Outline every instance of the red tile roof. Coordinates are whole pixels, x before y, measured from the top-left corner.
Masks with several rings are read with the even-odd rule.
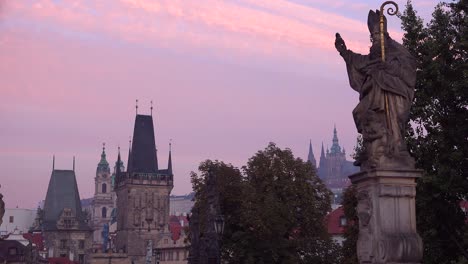
[[[180,238],[182,231],[183,228],[188,225],[188,222],[187,217],[183,216],[177,216],[171,215],[169,221],[169,228],[172,235],[172,239],[173,241],[177,241]],[[183,226],[182,227],[181,222],[183,222]]]
[[[340,220],[342,216],[343,218],[344,216],[344,211],[342,206],[341,206],[329,213],[326,218],[328,233],[332,235],[339,235],[344,234],[345,226],[341,226]]]
[[[45,249],[44,245],[44,241],[43,237],[41,233],[24,233],[23,236],[24,238],[28,240],[28,241],[32,239],[32,243],[36,245],[37,249],[41,250],[39,251],[44,251]]]

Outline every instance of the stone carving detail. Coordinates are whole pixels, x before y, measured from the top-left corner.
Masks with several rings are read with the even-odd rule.
[[[363,190],[358,192],[357,196],[358,202],[356,210],[359,221],[359,228],[360,232],[359,235],[359,239],[357,245],[359,257],[360,260],[365,260],[370,261],[372,256],[372,244],[371,242],[373,233],[371,220],[373,212],[372,203],[371,198],[367,190]]]

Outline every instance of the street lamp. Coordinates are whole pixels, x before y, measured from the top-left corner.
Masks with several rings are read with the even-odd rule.
[[[218,263],[221,263],[221,245],[222,237],[224,230],[224,219],[223,215],[217,215],[215,219],[214,224],[215,231],[217,235],[219,243],[218,241]]]
[[[214,222],[214,226],[216,234],[217,234],[219,239],[220,239],[224,231],[224,219],[223,215],[218,215],[215,220]]]
[[[152,253],[154,254],[152,254],[155,258],[156,264],[159,264],[160,263],[161,251],[158,249],[154,248]]]

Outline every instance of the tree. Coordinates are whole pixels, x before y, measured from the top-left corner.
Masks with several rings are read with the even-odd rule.
[[[198,241],[197,250],[206,247],[204,240],[200,239],[206,236],[205,231],[208,220],[207,215],[209,205],[208,198],[207,178],[209,173],[213,174],[215,178],[215,188],[219,196],[220,209],[225,218],[225,227],[223,237],[227,237],[231,239],[223,239],[223,250],[229,258],[230,253],[237,253],[236,245],[242,244],[243,223],[241,219],[244,211],[242,207],[244,204],[243,200],[245,191],[243,178],[239,170],[231,165],[223,162],[207,160],[200,164],[199,168],[200,174],[193,172],[191,174],[191,178],[193,189],[195,193],[195,203],[191,213],[197,211],[197,226],[195,229],[197,234],[192,233],[194,229],[189,230],[189,238],[191,242]],[[193,236],[199,236],[196,238]]]
[[[359,232],[359,220],[357,216],[356,207],[357,207],[356,186],[354,185],[349,185],[345,190],[343,194],[343,199],[342,204],[345,216],[347,220],[347,224],[345,228],[344,236],[345,240],[344,240],[342,248],[343,252],[343,260],[342,264],[358,264],[357,249],[357,243]]]
[[[424,176],[418,180],[416,203],[418,231],[424,241],[424,263],[452,263],[464,259],[468,263],[467,241],[463,239],[467,228],[464,215],[459,204],[461,200],[467,199],[468,191],[467,169],[468,165],[468,91],[468,41],[468,6],[466,0],[450,3],[441,3],[435,7],[432,20],[425,26],[409,0],[402,16],[402,27],[405,32],[403,43],[417,60],[418,65],[415,95],[410,117],[414,129],[409,130],[408,141],[410,149],[416,160],[417,167],[424,170]]]
[[[352,184],[345,189],[343,193],[343,197],[342,204],[345,216],[347,220],[347,224],[345,228],[344,236],[345,240],[344,239],[342,249],[343,259],[342,264],[357,264],[359,263],[357,255],[357,242],[359,234],[359,221],[356,210],[357,204],[358,203],[357,196],[356,185]],[[358,160],[364,151],[362,135],[358,135],[351,157],[356,160]]]
[[[330,209],[330,192],[315,174],[315,171],[310,164],[303,161],[299,158],[295,158],[289,149],[282,150],[271,142],[266,149],[256,153],[240,171],[232,166],[216,161],[207,161],[201,164],[200,168],[201,174],[192,173],[192,181],[196,195],[196,201],[194,209],[203,212],[206,201],[206,177],[210,169],[217,177],[216,185],[220,190],[220,203],[222,213],[225,217],[226,226],[222,241],[223,263],[283,263],[336,263],[340,261],[340,252],[338,247],[331,239],[327,232],[324,220],[327,213]],[[200,225],[203,225],[204,219],[200,214]]]
[[[258,152],[251,158],[243,169],[250,189],[251,200],[248,208],[250,225],[249,235],[254,238],[249,246],[248,259],[252,259],[254,263],[337,263],[333,256],[335,254],[333,244],[327,232],[324,222],[325,216],[330,209],[330,192],[316,175],[312,166],[299,158],[295,158],[289,149],[283,150],[270,143],[266,149]]]

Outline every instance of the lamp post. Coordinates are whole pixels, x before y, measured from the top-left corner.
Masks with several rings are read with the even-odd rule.
[[[159,249],[155,248],[154,248],[152,252],[154,254],[152,254],[155,258],[155,260],[156,264],[159,264],[160,263],[161,251]]]
[[[224,216],[222,215],[217,215],[215,219],[214,224],[215,231],[217,235],[218,240],[217,255],[217,259],[218,259],[217,263],[220,264],[221,262],[221,247],[222,237],[224,230]]]

